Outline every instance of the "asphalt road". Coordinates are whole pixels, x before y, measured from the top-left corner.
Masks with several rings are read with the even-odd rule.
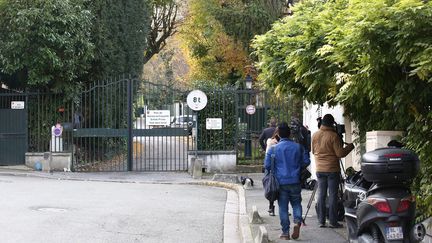
[[[186,185],[129,183],[59,180],[14,176],[0,176],[0,242],[5,243],[19,242],[48,243],[78,242],[82,243],[141,242],[223,242],[223,221],[226,198],[227,193],[225,189],[204,186]]]
[[[187,153],[190,147],[192,148],[192,137],[162,137],[148,136],[146,137],[134,137],[134,141],[133,170],[136,171],[186,171],[188,164]]]

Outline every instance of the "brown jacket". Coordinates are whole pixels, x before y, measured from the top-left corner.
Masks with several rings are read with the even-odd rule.
[[[339,159],[348,155],[354,148],[353,144],[349,144],[345,147],[343,147],[338,135],[333,128],[327,126],[321,125],[320,130],[313,134],[312,141],[312,152],[315,156],[316,170],[318,172],[340,172]]]

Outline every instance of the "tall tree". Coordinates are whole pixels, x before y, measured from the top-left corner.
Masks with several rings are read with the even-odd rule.
[[[255,39],[254,44],[259,61],[260,77],[266,86],[283,93],[293,93],[315,103],[328,102],[332,104],[340,103],[344,106],[346,114],[358,124],[360,131],[384,129],[406,131],[405,143],[420,154],[422,175],[418,177],[415,189],[418,194],[419,205],[427,217],[432,215],[432,177],[430,173],[432,162],[430,155],[432,151],[432,87],[432,62],[430,58],[432,51],[432,39],[428,33],[432,33],[432,3],[428,1],[414,0],[355,0],[317,1],[308,0],[298,5],[292,18],[287,18],[274,25],[271,31]]]
[[[91,10],[96,15],[93,23],[92,40],[96,47],[95,57],[92,64],[92,68],[88,79],[95,80],[105,79],[109,77],[117,77],[124,74],[140,75],[144,64],[144,53],[147,47],[147,37],[150,27],[150,15],[151,11],[148,1],[142,0],[96,0],[88,3]]]
[[[191,67],[191,79],[198,79],[217,80],[222,83],[227,82],[232,83],[237,81],[245,75],[244,67],[253,63],[253,58],[250,57],[250,42],[254,35],[264,33],[271,28],[271,24],[276,20],[282,16],[284,1],[278,0],[191,0],[189,3],[189,13],[188,18],[182,29],[182,36],[185,41],[185,48],[189,56],[189,60]]]
[[[79,0],[64,1],[60,0],[38,0],[30,1],[4,0],[0,6],[0,65],[1,81],[13,88],[23,88],[29,86],[40,86],[58,90],[72,90],[80,76],[86,73],[89,69],[94,47],[91,41],[90,35],[91,21],[94,15],[83,7],[83,1]]]
[[[184,44],[184,48],[189,58],[188,61],[191,68],[191,75],[190,79],[195,80],[199,79],[204,80],[215,80],[221,83],[231,82],[235,82],[238,78],[242,76],[244,66],[249,63],[247,55],[243,48],[242,44],[226,34],[221,24],[214,16],[215,9],[219,7],[217,0],[203,1],[205,0],[193,0],[189,2],[189,8],[188,17],[181,29],[181,34]]]

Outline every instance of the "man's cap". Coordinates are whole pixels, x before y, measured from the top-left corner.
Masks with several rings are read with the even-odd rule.
[[[335,122],[334,117],[330,114],[326,114],[322,119],[322,123],[320,124],[331,127],[333,126]]]
[[[277,127],[279,128],[277,129],[289,129],[289,126],[287,122],[282,122],[278,123]]]
[[[279,124],[278,122],[277,129],[278,133],[281,138],[288,138],[290,135],[291,130],[288,123],[286,122],[280,122]]]

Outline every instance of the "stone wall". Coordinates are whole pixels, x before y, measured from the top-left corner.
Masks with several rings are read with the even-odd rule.
[[[25,153],[25,164],[29,167],[35,169],[38,162],[41,164],[42,171],[70,171],[72,163],[72,154],[64,152],[59,153],[53,152],[38,152],[34,153]]]
[[[203,165],[202,165],[206,172],[212,173],[216,173],[235,172],[236,170],[236,152],[234,151],[189,151],[188,154],[188,162],[189,168],[193,167],[192,158],[195,158],[196,153],[197,157],[203,161]]]

